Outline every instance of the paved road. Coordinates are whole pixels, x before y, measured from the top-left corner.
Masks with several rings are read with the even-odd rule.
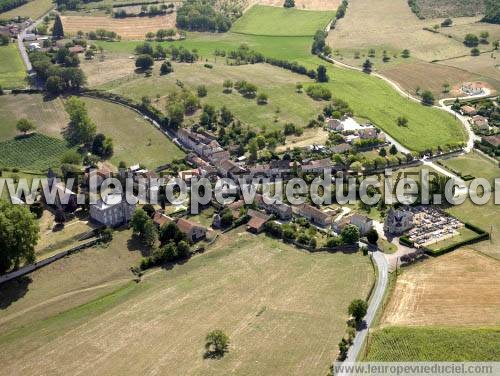
[[[29,26],[20,32],[17,37],[18,48],[20,52],[21,58],[22,58],[28,73],[29,74],[33,73],[33,69],[27,52],[25,46],[23,42],[26,34],[31,31],[42,22],[45,17],[49,15],[49,14],[54,9],[52,9],[46,13],[36,20]]]
[[[365,328],[357,332],[353,343],[349,349],[346,360],[342,363],[352,363],[356,361],[368,334],[368,331],[374,319],[375,315],[381,304],[388,284],[388,264],[383,252],[377,251],[373,253],[373,259],[377,266],[378,274],[376,286],[373,292],[369,307],[366,315],[364,318],[364,322],[366,323]],[[349,373],[340,373],[337,375],[347,376]]]

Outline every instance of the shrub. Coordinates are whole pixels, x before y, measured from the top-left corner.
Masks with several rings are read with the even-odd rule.
[[[331,91],[327,88],[317,84],[307,86],[306,91],[307,95],[316,100],[330,100],[332,96]]]
[[[197,88],[197,93],[198,97],[203,98],[201,97],[206,97],[208,92],[207,93],[207,89],[205,85],[199,85]]]

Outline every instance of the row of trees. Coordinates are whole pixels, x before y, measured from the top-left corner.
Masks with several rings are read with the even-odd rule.
[[[1,0],[0,3],[0,12],[5,12],[11,9],[17,8],[18,7],[28,2],[28,0]]]

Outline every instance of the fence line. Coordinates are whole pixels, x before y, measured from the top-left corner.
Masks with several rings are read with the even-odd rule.
[[[79,251],[90,247],[98,243],[99,243],[100,239],[96,238],[80,245],[61,252],[57,254],[45,259],[23,267],[17,270],[7,274],[0,276],[0,284],[4,283],[13,279],[23,276],[32,272],[38,269],[48,265],[66,256]]]

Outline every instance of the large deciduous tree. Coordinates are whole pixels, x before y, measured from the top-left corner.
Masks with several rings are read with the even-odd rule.
[[[28,208],[21,205],[14,205],[0,199],[0,273],[7,271],[13,266],[18,267],[24,261],[30,263],[35,262],[35,246],[38,240],[39,227],[35,220],[33,215]]]

